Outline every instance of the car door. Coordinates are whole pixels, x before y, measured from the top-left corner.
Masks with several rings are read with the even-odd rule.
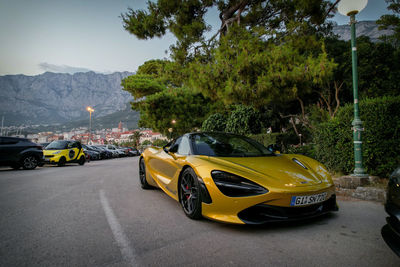
[[[179,179],[179,175],[182,169],[186,162],[186,157],[190,152],[190,148],[188,136],[184,136],[177,139],[170,147],[168,153],[162,150],[157,154],[150,160],[151,164],[150,165],[156,175],[156,179],[159,181],[159,185],[165,189],[169,192],[176,198],[177,196],[177,184]]]
[[[19,147],[18,144],[19,140],[15,138],[7,137],[0,137],[0,162],[4,163],[17,161],[18,159],[19,152],[24,148]]]
[[[68,150],[67,161],[77,160],[79,155],[79,147],[78,142],[72,142],[68,144]]]
[[[191,150],[189,137],[187,136],[183,136],[179,145],[175,152],[170,152],[171,156],[171,165],[173,165],[176,169],[176,171],[170,181],[167,187],[172,191],[176,191],[178,187],[179,177],[180,172],[181,173],[182,169],[186,164],[186,160],[187,156],[191,154]]]
[[[164,188],[169,184],[171,180],[176,174],[178,170],[179,166],[175,163],[174,154],[178,149],[180,143],[183,138],[180,137],[174,141],[169,148],[170,153],[166,153],[163,149],[160,149],[158,153],[156,153],[149,158],[148,163],[149,170],[153,178],[157,180],[160,186]],[[176,192],[172,192],[168,189],[172,194]]]

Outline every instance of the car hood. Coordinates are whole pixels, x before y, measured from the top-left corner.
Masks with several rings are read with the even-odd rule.
[[[316,185],[321,183],[325,180],[321,175],[311,168],[303,156],[295,157],[298,155],[277,155],[279,156],[257,157],[242,157],[238,158],[232,157],[208,157],[208,161],[221,166],[225,171],[229,171],[262,184],[268,185],[275,184],[278,186],[293,187],[300,187]],[[300,164],[293,160],[296,159]]]

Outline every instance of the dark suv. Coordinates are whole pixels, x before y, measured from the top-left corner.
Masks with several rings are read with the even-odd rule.
[[[384,239],[390,248],[400,257],[400,167],[398,167],[391,175],[389,179],[387,191],[387,196],[386,200],[385,209],[389,216],[386,218],[387,224],[382,228],[381,233]]]
[[[41,146],[28,140],[28,139],[12,137],[6,137],[0,136],[0,166],[10,166],[15,169],[19,169],[21,166],[24,169],[35,169],[39,165],[43,165],[43,151]]]

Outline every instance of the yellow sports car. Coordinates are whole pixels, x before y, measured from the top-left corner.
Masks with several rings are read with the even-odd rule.
[[[162,148],[151,147],[146,149],[141,156],[139,162],[139,175],[142,188],[158,187],[171,197],[180,202],[184,212],[189,218],[196,219],[203,217],[218,221],[240,224],[260,224],[269,222],[304,219],[321,215],[338,209],[335,192],[335,186],[327,170],[321,163],[302,155],[274,153],[252,139],[239,135],[223,133],[188,133],[171,142]]]
[[[45,157],[45,163],[52,164],[56,164],[59,166],[63,166],[67,163],[77,163],[84,166],[85,160],[85,155],[82,146],[78,141],[59,140],[51,142],[48,146],[47,144],[46,148],[42,151]]]

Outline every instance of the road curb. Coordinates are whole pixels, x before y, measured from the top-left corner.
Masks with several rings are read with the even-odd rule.
[[[355,198],[364,200],[373,201],[384,203],[386,200],[386,191],[383,189],[371,187],[358,187],[355,189],[351,189],[341,188],[336,187],[336,193],[338,196],[342,196]]]
[[[336,193],[338,196],[342,196],[355,198],[364,200],[373,201],[384,203],[386,200],[386,190],[384,189],[372,186],[373,184],[378,182],[379,178],[377,177],[369,177],[369,182],[364,185],[357,185],[357,186],[348,179],[347,180],[348,176],[343,176],[345,177],[341,177],[333,179],[336,187]]]

